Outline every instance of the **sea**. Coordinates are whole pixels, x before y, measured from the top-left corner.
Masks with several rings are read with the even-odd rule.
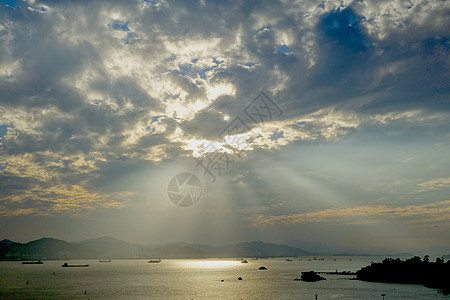
[[[25,265],[20,262],[0,262],[0,299],[188,299],[338,299],[450,299],[450,296],[441,295],[437,289],[427,288],[421,285],[366,282],[352,279],[356,276],[321,274],[326,280],[315,282],[294,281],[305,271],[329,272],[356,271],[372,262],[382,261],[383,257],[361,257],[326,256],[322,257],[300,257],[287,261],[283,258],[257,259],[247,258],[248,263],[241,263],[241,258],[215,259],[164,259],[159,263],[148,263],[148,260],[113,260],[109,262],[100,262],[96,260],[70,260],[68,264],[89,264],[89,267],[62,268],[63,261],[46,261],[40,265]],[[262,266],[268,270],[258,270]]]

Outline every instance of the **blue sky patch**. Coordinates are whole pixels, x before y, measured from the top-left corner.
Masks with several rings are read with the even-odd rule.
[[[220,61],[213,57],[212,61],[216,64],[215,66],[207,67],[202,69],[196,68],[196,67],[192,65],[194,64],[199,60],[197,59],[192,60],[192,64],[181,64],[178,66],[179,70],[176,70],[172,72],[175,74],[184,76],[188,76],[192,78],[196,78],[198,76],[203,79],[207,79],[207,75],[206,73],[210,71],[219,67],[224,61],[225,60]]]
[[[129,26],[129,21],[123,21],[115,20],[111,25],[111,27],[115,30],[129,31],[128,24]]]
[[[6,169],[8,165],[7,161],[6,163],[0,163],[0,171],[2,171]]]
[[[9,128],[14,128],[14,126],[12,125],[3,124],[1,125],[0,126],[0,142],[3,141],[5,136],[6,136],[8,129]]]
[[[157,122],[159,118],[163,117],[161,116],[155,116],[153,117],[152,118],[151,124],[152,123]]]
[[[14,7],[18,7],[17,2],[16,0],[0,0],[0,5],[2,5]]]
[[[213,60],[213,62],[217,64],[218,65],[219,65],[225,61],[223,60],[220,61],[218,60],[214,57]]]
[[[276,130],[272,135],[270,138],[272,140],[277,140],[284,137],[284,132],[282,131]]]
[[[177,67],[179,67],[179,71],[175,71],[175,73],[180,75],[185,76],[195,77],[196,72],[193,70],[192,65],[192,64],[181,64]]]
[[[260,34],[266,31],[269,31],[273,29],[269,26],[264,26],[264,27],[257,29],[259,30],[254,31],[253,35],[255,35],[255,36]]]
[[[288,46],[284,45],[279,45],[278,47],[277,45],[278,52],[285,54],[291,52]]]
[[[8,125],[0,125],[0,138],[4,137],[6,134],[7,133],[7,129]]]
[[[329,41],[336,44],[341,47],[346,51],[355,52],[366,50],[371,43],[367,41],[364,33],[360,25],[361,17],[357,16],[351,7],[348,7],[344,9],[340,9],[324,14],[319,26],[322,31],[324,37]]]

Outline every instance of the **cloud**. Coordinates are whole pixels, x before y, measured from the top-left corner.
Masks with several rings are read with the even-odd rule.
[[[53,190],[61,200],[72,196],[71,187],[75,187],[79,194],[91,195],[97,205],[85,203],[86,207],[122,207],[116,197],[111,197],[111,205],[107,206],[108,191],[101,192],[87,181],[107,182],[115,176],[106,171],[118,169],[122,162],[147,163],[154,169],[156,163],[202,155],[204,149],[213,141],[221,152],[229,151],[231,145],[217,136],[237,117],[245,117],[244,108],[263,90],[281,107],[283,114],[264,124],[244,119],[252,131],[244,133],[243,139],[252,137],[251,143],[240,144],[239,149],[257,157],[261,151],[278,151],[301,142],[333,143],[374,126],[381,136],[386,132],[409,140],[418,135],[448,128],[448,87],[449,42],[445,25],[449,4],[442,0],[407,4],[400,1],[328,1],[321,3],[314,1],[192,1],[188,4],[184,1],[17,1],[14,6],[0,5],[0,180],[2,200],[22,203],[22,213],[37,212],[26,198],[42,204],[45,198],[29,191]],[[49,209],[58,211],[65,206],[55,206],[53,199]],[[430,189],[423,183],[422,190]]]
[[[0,196],[1,216],[40,215],[52,215],[58,213],[63,213],[74,216],[85,216],[98,209],[103,209],[120,208],[126,206],[126,200],[134,193],[119,192],[121,193],[96,193],[90,192],[78,185],[60,185],[42,189],[38,186],[33,186],[12,195],[5,194]]]
[[[404,222],[416,222],[419,220],[425,220],[432,223],[437,218],[446,220],[450,220],[450,201],[446,200],[429,204],[400,206],[396,207],[390,207],[382,205],[376,206],[363,206],[348,208],[329,209],[298,214],[264,216],[266,215],[258,215],[250,217],[253,226],[266,226],[283,224],[284,225],[291,225],[305,223],[315,223],[319,222],[336,223],[344,223],[357,224],[363,222],[373,222],[377,223],[392,219],[399,219]]]
[[[435,190],[444,189],[449,186],[450,186],[450,177],[446,178],[442,178],[434,179],[421,183],[418,184],[419,188],[420,186],[419,192],[431,191]]]

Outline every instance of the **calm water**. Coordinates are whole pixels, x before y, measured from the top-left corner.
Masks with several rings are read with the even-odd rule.
[[[309,261],[304,257],[301,261],[294,259],[291,263],[281,259],[271,259],[249,260],[246,265],[235,259],[181,260],[164,260],[160,263],[150,264],[145,260],[117,260],[110,263],[101,263],[97,261],[70,261],[71,264],[90,264],[89,268],[61,268],[63,261],[47,261],[42,265],[23,265],[19,262],[0,262],[0,299],[16,298],[51,299],[315,299],[316,293],[319,299],[382,299],[381,294],[386,293],[385,299],[450,299],[450,297],[437,294],[436,290],[417,285],[409,285],[373,283],[347,279],[353,276],[323,275],[327,280],[313,283],[294,281],[302,272],[311,270],[320,271],[355,271],[373,261],[380,261],[381,257],[353,257],[351,262],[347,257],[335,257],[335,262],[331,256],[322,261],[316,260]],[[261,266],[266,266],[269,270],[257,270]],[[241,281],[236,280],[240,275],[244,279]]]

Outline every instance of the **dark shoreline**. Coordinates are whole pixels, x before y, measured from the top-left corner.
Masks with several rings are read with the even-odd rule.
[[[422,259],[416,255],[415,257],[403,261],[398,258],[397,259],[387,258],[380,263],[373,263],[370,265],[362,268],[356,272],[356,279],[364,281],[388,283],[413,284],[421,284],[426,287],[440,289],[444,295],[448,295],[450,290],[450,283],[448,279],[450,274],[450,260],[445,263],[442,258],[436,258],[436,262],[430,262],[427,255]]]

